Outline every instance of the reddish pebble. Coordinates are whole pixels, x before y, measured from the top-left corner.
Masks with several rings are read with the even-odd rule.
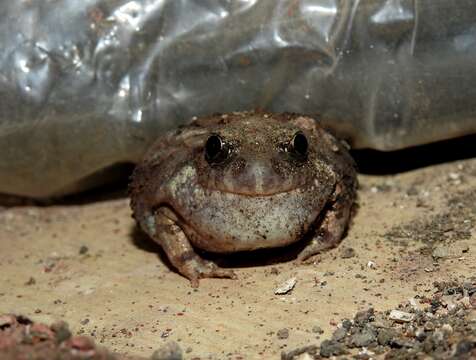
[[[13,315],[0,315],[0,330],[4,328],[9,327],[17,323],[16,317]]]
[[[94,342],[89,338],[85,336],[76,336],[68,340],[67,345],[67,346],[80,351],[85,351],[94,350],[95,346],[94,347]]]
[[[43,340],[50,340],[54,339],[54,334],[53,332],[47,325],[39,323],[35,323],[30,326],[29,331],[31,335],[39,338]]]

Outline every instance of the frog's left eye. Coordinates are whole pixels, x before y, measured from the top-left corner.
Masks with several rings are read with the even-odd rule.
[[[305,135],[301,132],[297,132],[294,136],[290,144],[291,145],[291,149],[290,149],[292,152],[300,157],[306,157],[307,155],[309,146],[308,141]]]
[[[216,164],[221,162],[225,160],[228,156],[229,148],[220,136],[216,134],[213,134],[209,136],[205,145],[205,157],[208,162],[212,164]]]

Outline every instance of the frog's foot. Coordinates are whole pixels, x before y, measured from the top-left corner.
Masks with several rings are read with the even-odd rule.
[[[177,262],[174,264],[181,274],[190,280],[192,287],[197,288],[199,285],[199,280],[203,278],[222,278],[237,279],[236,274],[232,270],[221,268],[214,263],[203,259],[194,252],[190,254],[183,254],[181,261]]]
[[[182,228],[186,226],[181,221],[170,208],[162,207],[155,211],[153,223],[155,230],[151,235],[154,240],[161,245],[172,265],[184,276],[190,280],[192,287],[199,287],[199,279],[206,278],[225,278],[236,279],[236,275],[232,270],[220,268],[214,263],[210,261],[202,259],[194,250]]]

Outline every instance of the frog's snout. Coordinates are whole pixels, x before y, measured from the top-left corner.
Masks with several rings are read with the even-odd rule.
[[[252,161],[247,161],[241,158],[238,162],[240,168],[234,167],[230,167],[225,174],[222,185],[222,191],[253,196],[267,196],[289,191],[293,189],[292,183],[276,171],[276,169],[272,166],[272,162],[267,159],[256,159]]]

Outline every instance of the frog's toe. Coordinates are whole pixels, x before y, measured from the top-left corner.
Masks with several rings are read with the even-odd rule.
[[[190,280],[192,287],[197,288],[199,285],[199,280],[205,278],[222,278],[237,279],[237,277],[233,270],[229,269],[224,269],[219,267],[214,263],[210,261],[204,260],[197,256],[183,264],[179,269],[180,273]]]
[[[226,278],[236,280],[237,278],[237,276],[233,270],[220,268],[221,267],[216,266],[216,268],[210,275],[212,276],[207,276],[207,277]]]

